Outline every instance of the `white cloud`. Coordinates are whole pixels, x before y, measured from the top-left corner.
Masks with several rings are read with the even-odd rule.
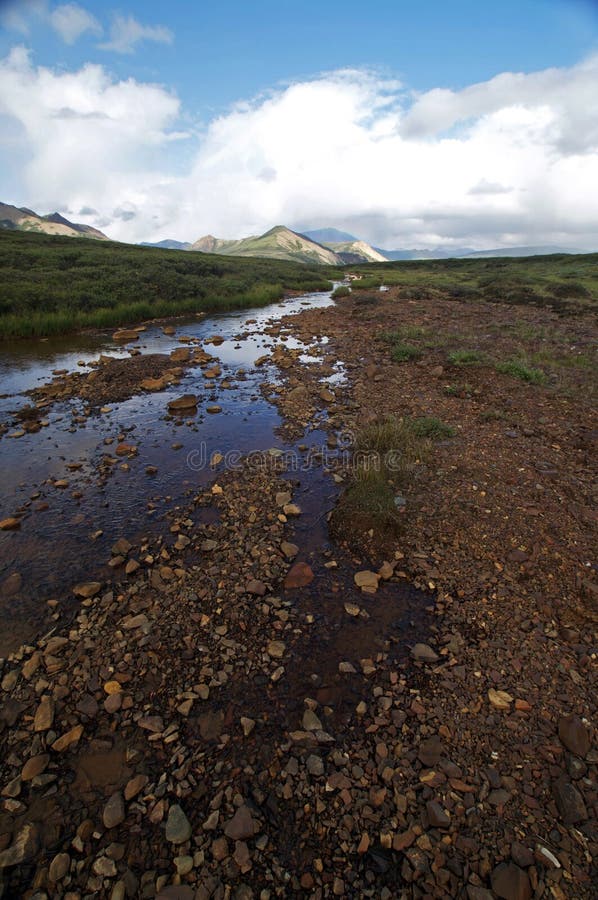
[[[57,6],[49,13],[49,20],[51,25],[67,44],[74,44],[83,33],[88,32],[97,35],[101,35],[103,29],[97,19],[85,9],[74,3],[68,3]]]
[[[0,66],[0,113],[11,128],[0,198],[8,199],[9,184],[24,183],[26,194],[16,200],[45,212],[63,203],[71,210],[92,209],[111,236],[125,240],[194,239],[205,233],[237,238],[282,223],[300,229],[334,224],[388,249],[443,244],[478,246],[549,243],[598,249],[598,56],[570,68],[514,75],[508,73],[457,92],[435,90],[413,97],[399,84],[364,71],[340,71],[295,84],[242,104],[217,118],[179,154],[178,100],[160,86],[111,79],[103,67],[87,66],[72,74],[35,67],[23,49],[14,51]],[[183,159],[193,162],[182,170]]]
[[[101,45],[101,49],[127,54],[134,52],[137,44],[143,41],[149,41],[168,44],[172,43],[174,37],[172,32],[167,27],[160,25],[143,25],[130,15],[126,17],[121,15],[116,15],[111,26],[109,41]]]

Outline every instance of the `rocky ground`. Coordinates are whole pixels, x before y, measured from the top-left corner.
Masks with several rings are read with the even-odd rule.
[[[489,362],[464,369],[447,362],[450,350],[471,347],[500,359],[525,342],[565,359],[596,336],[587,318],[562,320],[549,311],[447,301],[409,302],[393,292],[349,299],[272,326],[273,337],[292,334],[318,350],[321,365],[299,365],[297,351],[274,350],[282,380],[262,387],[283,413],[285,434],[296,437],[317,418],[329,441],[312,460],[316,474],[300,476],[279,465],[250,465],[217,474],[213,484],[172,514],[170,531],[155,542],[136,547],[116,534],[111,563],[118,579],[110,586],[91,581],[74,587],[81,606],[70,624],[57,617],[54,631],[5,660],[1,675],[0,883],[5,897],[343,897],[591,898],[597,881],[596,700],[595,419],[588,369],[552,361],[547,385],[525,384],[497,371]],[[325,514],[349,476],[334,455],[343,432],[385,416],[434,415],[455,429],[403,488],[401,533],[392,546],[356,532],[344,547],[326,544]],[[393,362],[384,333],[409,326],[422,355],[404,363]],[[322,383],[339,358],[345,362],[347,383]]]

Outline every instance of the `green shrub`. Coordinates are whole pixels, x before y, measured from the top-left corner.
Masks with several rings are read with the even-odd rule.
[[[448,357],[450,364],[461,367],[462,366],[472,366],[481,364],[484,360],[484,356],[481,352],[473,350],[457,350],[449,353]]]
[[[420,349],[411,344],[403,342],[397,342],[393,347],[391,354],[393,361],[401,363],[402,362],[419,359],[423,354]]]
[[[512,359],[501,363],[497,363],[496,368],[499,372],[528,383],[541,385],[547,381],[545,373],[540,369],[531,366],[524,361],[516,359]]]

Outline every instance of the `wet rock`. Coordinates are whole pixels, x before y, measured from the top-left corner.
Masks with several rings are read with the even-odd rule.
[[[411,654],[415,660],[430,663],[434,663],[439,659],[438,655],[429,645],[421,643],[416,643],[412,649]]]
[[[45,771],[50,759],[49,754],[40,754],[29,759],[24,765],[21,774],[22,781],[29,781],[36,777]]]
[[[16,530],[20,528],[21,524],[21,520],[15,517],[8,517],[0,521],[0,530],[6,531],[7,530]]]
[[[428,821],[431,827],[445,829],[449,828],[451,821],[450,816],[437,801],[428,801],[426,807]]]
[[[100,591],[102,586],[100,582],[90,582],[86,583],[81,583],[72,588],[74,594],[85,599],[88,599],[95,596]]]
[[[126,343],[138,340],[139,338],[139,334],[137,331],[130,329],[121,329],[116,332],[112,335],[112,339],[117,342],[121,342]]]
[[[55,708],[54,700],[51,697],[47,696],[43,697],[37,709],[35,714],[33,727],[35,732],[47,731],[51,728],[54,720]]]
[[[314,574],[310,566],[304,562],[297,562],[291,567],[286,576],[284,582],[284,588],[289,589],[299,588],[308,585],[314,580]]]
[[[582,796],[572,783],[563,774],[553,785],[553,793],[555,801],[563,822],[568,825],[572,825],[587,820],[588,816],[587,810]]]
[[[253,837],[257,830],[256,825],[249,809],[246,805],[242,805],[237,810],[234,815],[226,824],[224,828],[224,832],[226,836],[234,840],[242,841]]]
[[[575,715],[567,715],[559,718],[558,725],[558,730],[559,738],[566,748],[579,757],[584,758],[587,754],[590,748],[590,736],[588,731],[579,717]]]
[[[528,876],[526,872],[513,863],[501,863],[492,871],[491,880],[492,889],[496,895],[503,900],[529,900],[532,896],[532,887]]]
[[[198,404],[198,396],[191,394],[184,395],[174,400],[168,402],[168,409],[172,412],[177,412],[191,410],[196,408]]]
[[[364,570],[356,573],[354,577],[355,584],[365,593],[375,593],[378,589],[380,578],[379,574],[368,570]]]
[[[192,831],[191,826],[182,808],[177,804],[170,806],[167,822],[165,834],[168,841],[176,845],[183,843],[191,837]]]
[[[66,853],[58,853],[52,860],[49,867],[48,874],[49,880],[54,883],[61,881],[65,876],[69,870],[70,866],[70,856]]]
[[[123,797],[120,792],[115,792],[109,799],[104,808],[102,817],[104,825],[107,829],[115,828],[125,820],[125,807]]]
[[[283,541],[280,546],[283,554],[289,559],[293,558],[297,555],[299,551],[299,547],[291,542]]]
[[[37,826],[29,823],[24,825],[18,833],[16,838],[11,846],[0,853],[0,869],[2,869],[28,862],[33,859],[37,851],[39,843]]]

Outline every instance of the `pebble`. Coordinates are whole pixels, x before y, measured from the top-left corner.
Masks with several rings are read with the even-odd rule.
[[[412,649],[411,654],[415,660],[424,662],[433,663],[439,659],[438,655],[429,645],[422,643],[416,643]]]
[[[493,871],[491,877],[492,889],[497,897],[503,900],[531,900],[532,894],[532,887],[528,876],[526,872],[513,863],[500,863]]]
[[[224,832],[226,836],[234,840],[239,841],[246,840],[253,837],[256,832],[256,825],[249,809],[246,805],[242,805],[236,811],[234,815],[226,824],[224,828]]]
[[[165,835],[167,840],[176,845],[183,843],[191,837],[192,831],[191,826],[183,810],[180,805],[174,804],[169,809]]]
[[[590,737],[588,731],[579,717],[574,715],[559,717],[558,726],[558,730],[559,738],[566,748],[579,757],[584,758],[590,750]]]
[[[115,828],[125,820],[125,807],[123,797],[120,792],[115,792],[109,799],[104,808],[102,817],[104,825],[107,829]]]

